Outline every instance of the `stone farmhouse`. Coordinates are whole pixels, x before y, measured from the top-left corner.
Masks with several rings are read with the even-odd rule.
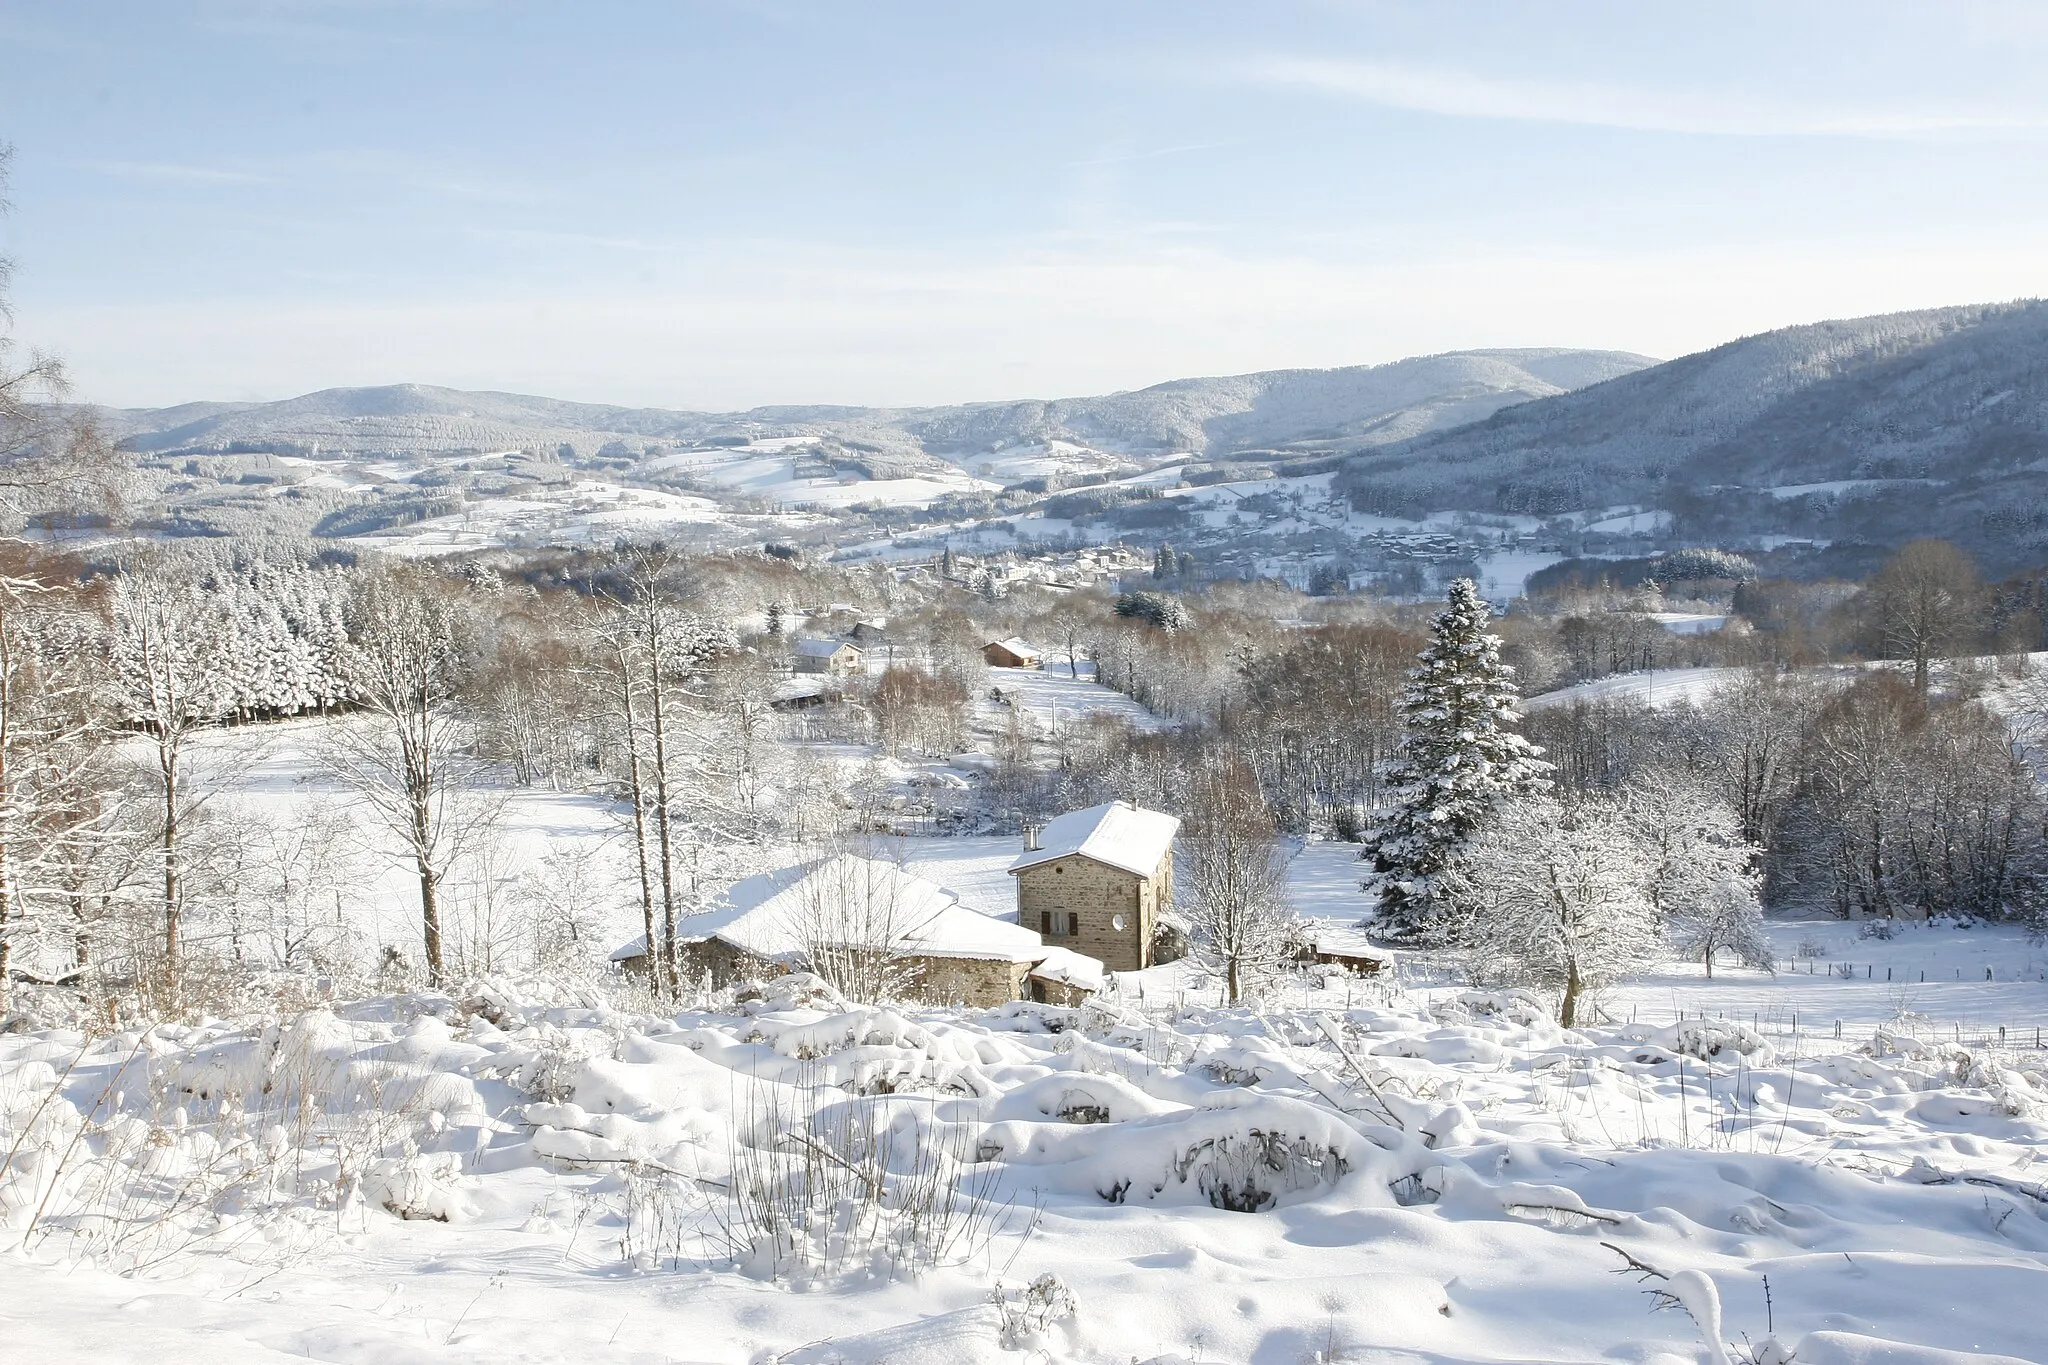
[[[708,977],[715,987],[799,969],[817,970],[819,956],[846,953],[887,955],[906,976],[905,994],[932,1003],[990,1007],[1021,998],[1056,1004],[1077,1004],[1102,984],[1102,964],[1066,946],[1044,942],[1040,934],[967,908],[952,891],[887,862],[837,854],[735,882],[705,913],[689,916],[678,925],[679,954],[687,977]],[[648,966],[645,937],[637,937],[610,956],[628,971],[645,972]]]
[[[1172,848],[1181,822],[1176,817],[1118,801],[1064,814],[1039,829],[1027,829],[1024,852],[1007,869],[1016,880],[1019,925],[1038,931],[1044,939],[1098,959],[1111,971],[1143,970],[1159,960],[1154,940],[1173,898]]]

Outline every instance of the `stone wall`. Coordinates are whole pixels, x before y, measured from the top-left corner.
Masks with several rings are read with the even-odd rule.
[[[1149,948],[1157,907],[1151,880],[1072,854],[1016,873],[1020,926],[1043,934],[1046,943],[1096,957],[1111,971],[1140,970],[1149,965]],[[1075,931],[1071,936],[1045,932],[1046,913],[1074,915]],[[1119,915],[1125,922],[1120,930],[1114,922]]]
[[[908,960],[917,969],[917,981],[907,992],[921,1000],[940,1005],[955,1004],[985,1008],[1028,997],[1026,978],[1030,963],[983,959],[919,956]]]

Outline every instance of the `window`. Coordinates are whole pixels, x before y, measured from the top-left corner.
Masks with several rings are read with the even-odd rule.
[[[1078,932],[1077,916],[1071,912],[1041,911],[1041,934],[1046,937],[1063,937],[1072,936]]]

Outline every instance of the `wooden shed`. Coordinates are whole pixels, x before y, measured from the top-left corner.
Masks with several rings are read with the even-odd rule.
[[[985,644],[982,650],[985,662],[992,667],[1035,669],[1041,668],[1043,664],[1043,653],[1028,642],[1015,636],[1006,639]]]

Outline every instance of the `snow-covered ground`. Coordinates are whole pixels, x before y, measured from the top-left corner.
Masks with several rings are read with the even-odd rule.
[[[1666,669],[1615,675],[1524,698],[1523,709],[1529,710],[1594,701],[1625,701],[1649,706],[1674,705],[1682,701],[1698,704],[1742,676],[1744,669],[1723,667]]]
[[[90,1039],[57,1031],[0,1038],[0,1110],[41,1162],[0,1204],[12,1231],[37,1230],[31,1250],[0,1259],[0,1314],[10,1361],[610,1362],[993,1363],[1728,1361],[1701,1334],[1809,1365],[2004,1365],[2048,1356],[2048,1327],[2032,1306],[2048,1287],[2048,1201],[2035,1172],[2048,1131],[2048,1052],[1962,1050],[1919,1023],[1810,1032],[1795,1047],[1698,1020],[1560,1030],[1519,998],[1354,984],[1299,991],[1262,1009],[879,1010],[795,995],[664,1016],[500,987],[460,999],[403,996],[280,1021],[281,1031],[210,1025]],[[813,1145],[835,1154],[807,1168],[837,1203],[783,1202],[783,1212],[856,1229],[831,1267],[769,1252],[732,1193],[772,1167],[798,1172]],[[88,1213],[113,1198],[132,1212],[167,1204],[174,1189],[194,1207],[125,1241]],[[1655,1314],[1623,1257],[1693,1309]],[[294,1108],[299,1078],[336,1077],[322,1113]],[[955,1213],[935,1214],[916,1173],[936,1163]],[[919,1229],[953,1233],[913,1272]],[[867,1132],[893,1133],[894,1164],[868,1157]]]
[[[1565,1032],[1526,997],[1468,992],[1441,962],[1404,955],[1388,977],[1299,980],[1256,1008],[1224,1008],[1218,981],[1186,963],[1126,975],[1091,1009],[870,1007],[790,993],[670,1012],[594,989],[476,978],[456,994],[385,997],[321,1010],[90,1036],[54,1029],[0,1036],[0,1239],[26,1247],[0,1253],[0,1361],[360,1365],[581,1360],[639,1365],[1035,1365],[1791,1361],[1798,1365],[2002,1365],[2048,1359],[2048,1190],[2040,1176],[2048,1116],[2048,949],[2010,928],[1903,925],[1881,940],[1840,921],[1771,920],[1777,973],[1669,962],[1602,997],[1603,1024]],[[319,722],[219,732],[202,745],[232,819],[363,821],[318,761]],[[884,849],[989,915],[1012,909],[1015,837],[908,837]],[[508,861],[615,840],[616,815],[596,797],[505,792]],[[782,1214],[838,1228],[832,1265],[769,1246],[740,1196],[771,1170],[832,1187],[820,1205],[782,1200]],[[1293,851],[1288,894],[1304,916],[1349,925],[1363,912],[1356,845],[1313,841]],[[996,670],[1015,703],[1050,712],[1127,703],[1082,677]],[[350,898],[405,931],[412,911],[402,873],[366,841]],[[1628,1259],[1692,1308],[1654,1314]]]
[[[1094,682],[1092,661],[1080,661],[1078,677],[1070,676],[1065,655],[1048,656],[1044,669],[989,668],[990,691],[999,691],[1005,700],[999,703],[986,696],[976,704],[983,721],[1000,724],[1004,712],[1013,706],[1028,711],[1044,734],[1056,733],[1097,714],[1115,716],[1144,731],[1170,727],[1174,723],[1158,716],[1134,699]]]

